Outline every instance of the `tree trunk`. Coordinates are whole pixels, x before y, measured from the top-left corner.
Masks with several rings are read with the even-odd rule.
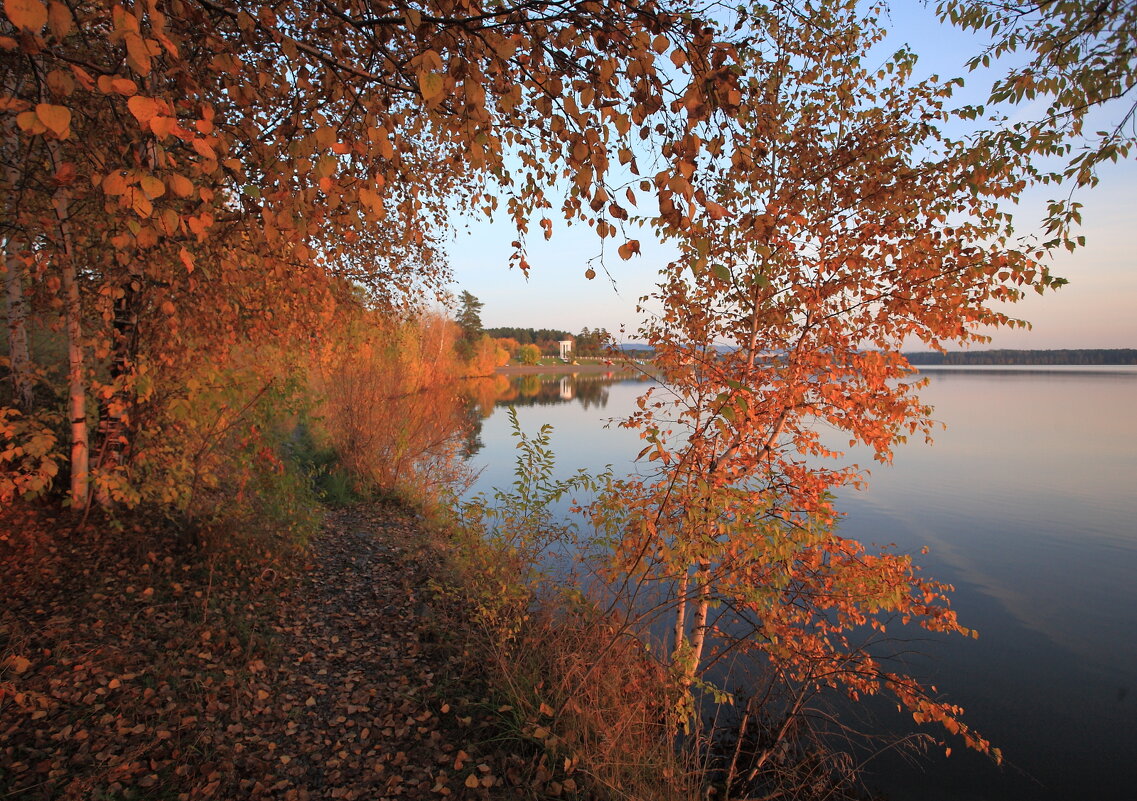
[[[57,220],[59,236],[59,262],[64,303],[68,356],[69,415],[71,442],[71,471],[70,492],[71,508],[78,512],[86,507],[89,495],[89,435],[86,410],[87,390],[83,349],[80,295],[76,276],[75,255],[70,219],[70,191],[65,187],[59,187],[54,194],[52,202]],[[58,143],[48,139],[48,146],[54,168],[58,169],[61,162]]]
[[[674,627],[674,642],[672,654],[672,662],[675,663],[681,656],[686,639],[686,612],[688,604],[687,594],[689,589],[689,573],[685,569],[677,590],[677,603]]]
[[[698,568],[695,574],[695,579],[697,587],[697,597],[691,639],[692,653],[690,657],[687,679],[692,681],[697,674],[706,638],[708,617],[711,598],[710,587],[710,569],[708,561],[700,559]]]

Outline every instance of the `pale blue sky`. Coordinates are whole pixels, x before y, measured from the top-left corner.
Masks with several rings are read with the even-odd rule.
[[[578,332],[581,328],[603,326],[615,335],[624,327],[630,341],[641,320],[635,311],[638,298],[652,291],[659,268],[668,261],[670,250],[640,235],[644,254],[623,262],[614,251],[619,242],[608,242],[603,263],[610,277],[598,262],[590,263],[599,273],[591,282],[584,275],[590,261],[601,254],[601,243],[588,229],[557,227],[552,241],[546,242],[538,230],[528,243],[529,278],[508,267],[509,243],[516,238],[510,224],[477,222],[457,235],[449,250],[457,290],[469,290],[484,303],[483,322],[486,326],[548,327]],[[1041,297],[1032,293],[1011,312],[1032,322],[1033,330],[997,330],[989,347],[1034,348],[1082,347],[1086,348],[1137,347],[1137,164],[1132,160],[1103,169],[1100,186],[1077,195],[1084,204],[1085,249],[1055,257],[1053,271],[1071,281],[1064,289]],[[961,63],[976,49],[977,41],[960,32],[943,28],[915,3],[900,3],[906,11],[893,13],[897,43],[907,40],[921,57],[921,71],[938,71],[942,76],[963,74]],[[1046,188],[1022,197],[1016,216],[1016,228],[1023,233],[1034,229],[1053,190]],[[991,83],[987,76],[968,76],[968,89],[978,102]]]

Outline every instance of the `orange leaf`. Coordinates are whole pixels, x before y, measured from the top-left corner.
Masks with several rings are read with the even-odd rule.
[[[129,198],[131,207],[140,218],[148,218],[153,210],[153,205],[141,187],[130,187],[127,194]]]
[[[122,173],[117,171],[108,174],[103,178],[101,186],[104,193],[108,195],[123,195],[127,190],[127,184]]]
[[[21,674],[25,672],[30,668],[31,664],[30,660],[20,655],[12,655],[5,660],[5,664],[10,667],[17,674]]]
[[[150,122],[150,130],[161,140],[173,133],[177,125],[176,119],[172,117],[162,116],[156,116]]]
[[[158,114],[158,103],[153,99],[139,95],[135,95],[128,100],[127,104],[130,111],[137,120],[144,126]]]
[[[141,178],[140,184],[143,191],[148,198],[153,199],[160,197],[165,193],[165,184],[158,178],[151,175],[147,175]]]
[[[48,10],[48,22],[51,32],[57,39],[61,39],[71,32],[74,26],[74,21],[70,9],[63,3],[56,0],[52,0],[49,5]]]
[[[193,140],[192,145],[195,151],[204,158],[211,160],[216,160],[216,156],[215,152],[208,142],[202,139],[198,138]]]
[[[192,195],[194,191],[194,187],[191,181],[183,176],[175,173],[168,176],[167,181],[170,188],[174,193],[181,197],[188,197]]]
[[[728,215],[727,210],[721,205],[717,203],[708,201],[705,206],[706,210],[713,220],[718,220]]]
[[[419,73],[419,81],[420,91],[424,100],[428,102],[438,99],[442,96],[444,90],[444,86],[442,78],[439,74],[431,72]]]
[[[40,0],[4,0],[4,9],[8,18],[16,28],[28,29],[35,33],[40,32],[48,20],[48,10]]]
[[[137,33],[131,31],[126,33],[124,37],[128,56],[128,62],[137,73],[143,76],[148,75],[151,69],[150,52],[145,40]]]
[[[71,120],[71,111],[66,107],[43,103],[36,105],[35,114],[47,129],[51,130],[59,139],[67,138],[70,132],[69,128]]]
[[[163,232],[168,236],[172,236],[178,233],[180,220],[176,212],[169,208],[165,208],[159,216],[158,222]]]

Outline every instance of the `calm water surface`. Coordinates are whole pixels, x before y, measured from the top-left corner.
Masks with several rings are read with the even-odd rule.
[[[999,768],[953,744],[953,757],[932,756],[919,768],[885,758],[874,763],[875,784],[896,801],[950,799],[1137,799],[1137,370],[1132,368],[1062,369],[928,369],[932,381],[923,396],[936,407],[936,418],[948,424],[932,446],[912,442],[899,448],[893,466],[874,466],[868,491],[844,493],[842,533],[914,553],[926,545],[931,552],[917,559],[928,575],[956,585],[953,602],[964,625],[980,630],[980,639],[921,640],[911,668],[968,710],[964,718],[1003,750],[1009,764]],[[563,473],[612,464],[617,472],[634,470],[631,460],[641,444],[636,434],[605,423],[628,413],[645,385],[634,381],[609,382],[584,376],[547,381],[538,387],[532,376],[514,401],[523,430],[534,433],[544,422],[554,424],[553,446]],[[509,484],[515,452],[501,405],[484,423],[474,463],[485,467],[479,487]],[[905,726],[893,711],[882,711],[874,726]]]

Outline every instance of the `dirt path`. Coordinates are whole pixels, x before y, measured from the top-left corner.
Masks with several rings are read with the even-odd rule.
[[[473,682],[461,675],[445,640],[456,629],[427,603],[422,591],[433,562],[421,532],[407,513],[383,507],[331,512],[324,530],[310,545],[306,564],[291,562],[294,578],[280,576],[261,559],[196,551],[156,534],[143,522],[127,529],[70,533],[47,516],[0,519],[8,536],[0,538],[0,799],[269,799],[285,801],[511,797],[501,775],[516,777],[516,758],[473,746],[486,737],[476,730],[486,709]]]
[[[310,568],[300,592],[281,607],[277,630],[283,651],[275,689],[290,719],[282,730],[286,736],[265,743],[280,776],[273,791],[287,798],[355,799],[477,797],[485,794],[481,780],[494,772],[474,763],[458,714],[435,691],[450,669],[445,648],[425,647],[420,640],[430,626],[423,590],[430,556],[421,545],[421,535],[405,512],[358,509],[332,513],[323,534],[312,544]]]

